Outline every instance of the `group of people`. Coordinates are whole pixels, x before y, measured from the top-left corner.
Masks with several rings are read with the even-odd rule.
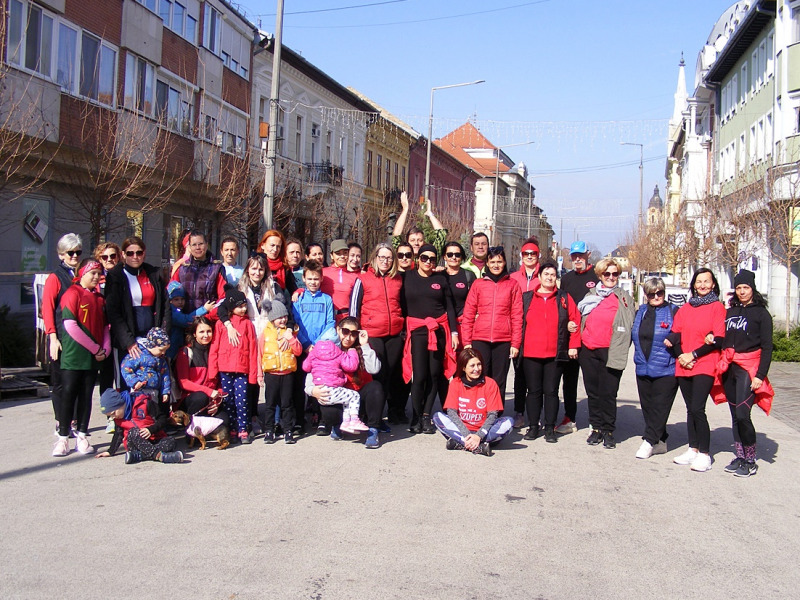
[[[511,274],[504,247],[491,247],[485,233],[471,235],[469,257],[459,241],[447,241],[447,233],[428,206],[432,236],[412,227],[403,237],[409,202],[403,193],[401,214],[390,242],[377,244],[364,263],[360,244],[333,239],[327,267],[322,244],[287,240],[279,230],[268,230],[241,267],[237,239],[223,238],[218,261],[210,252],[205,233],[193,229],[182,238],[185,252],[168,273],[147,263],[145,241],[132,235],[119,246],[104,241],[83,261],[81,237],[70,233],[58,240],[59,265],[46,281],[42,303],[52,368],[52,397],[57,427],[53,456],[66,456],[73,435],[78,453],[95,453],[87,437],[93,389],[99,374],[102,411],[114,436],[106,457],[125,445],[127,461],[181,462],[182,455],[164,432],[178,409],[192,417],[186,435],[200,435],[226,428],[232,442],[249,444],[263,432],[264,443],[294,443],[308,430],[336,439],[364,433],[366,448],[380,448],[380,434],[406,423],[411,434],[444,434],[447,448],[488,455],[510,430],[527,426],[526,441],[542,436],[549,444],[577,430],[577,384],[581,370],[588,401],[590,444],[615,448],[617,393],[632,341],[645,430],[638,459],[666,452],[666,424],[678,387],[686,400],[689,449],[674,460],[700,472],[711,468],[705,403],[709,395],[730,402],[737,458],[725,469],[744,477],[756,473],[755,434],[749,412],[754,402],[766,402],[772,392],[766,377],[771,355],[771,319],[749,270],[736,275],[736,293],[726,314],[713,273],[706,269],[695,271],[689,302],[679,309],[667,303],[661,278],[644,281],[647,303],[637,309],[631,296],[619,286],[620,265],[608,257],[591,266],[585,242],[576,242],[569,248],[573,269],[559,278],[557,264],[542,257],[535,236],[521,243],[519,270]],[[514,415],[503,416],[506,379],[514,364]],[[564,415],[559,422],[559,384],[563,381]]]

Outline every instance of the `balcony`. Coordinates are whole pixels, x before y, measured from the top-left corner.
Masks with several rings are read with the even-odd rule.
[[[317,185],[324,185],[341,186],[343,181],[344,167],[332,165],[329,161],[322,163],[304,163],[305,177],[305,181]]]

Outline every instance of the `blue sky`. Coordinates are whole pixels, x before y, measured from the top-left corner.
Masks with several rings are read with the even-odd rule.
[[[685,53],[687,86],[691,95],[697,55],[720,15],[732,4],[729,0],[612,1],[522,0],[436,0],[286,0],[283,42],[344,85],[355,87],[420,130],[426,133],[431,87],[484,79],[484,84],[435,92],[434,138],[445,134],[471,117],[490,140],[500,146],[535,141],[530,145],[506,149],[513,161],[527,164],[537,197],[559,239],[568,245],[576,237],[593,242],[605,253],[621,243],[639,213],[639,147],[620,145],[620,141],[644,144],[644,209],[657,183],[664,198],[667,120],[671,117],[681,51]],[[238,2],[250,19],[267,31],[274,31],[276,0]],[[324,10],[372,4],[345,10]]]

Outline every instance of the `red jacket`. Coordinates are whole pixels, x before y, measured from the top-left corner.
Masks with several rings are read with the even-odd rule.
[[[466,300],[462,317],[462,332],[464,345],[472,344],[473,340],[492,342],[511,342],[512,347],[519,348],[521,343],[523,317],[522,312],[522,293],[517,282],[511,279],[509,275],[505,275],[497,283],[486,277],[476,280],[472,285]]]
[[[175,370],[182,393],[181,398],[185,398],[193,392],[202,392],[210,397],[213,392],[219,388],[217,381],[208,377],[208,367],[197,367],[191,365],[187,352],[188,348],[182,347],[175,359]]]
[[[539,285],[539,264],[537,263],[535,271],[532,277],[528,278],[525,265],[521,265],[520,269],[514,272],[510,275],[511,279],[517,282],[521,289],[521,293],[533,290]]]
[[[352,292],[350,308],[350,315],[359,319],[361,325],[368,333],[370,337],[383,337],[396,335],[402,332],[404,324],[400,301],[402,284],[402,277],[398,274],[391,278],[378,276],[371,267],[356,281]]]
[[[550,358],[558,356],[559,327],[561,326],[559,310],[559,301],[563,303],[562,311],[566,313],[570,321],[580,324],[581,316],[572,298],[565,291],[559,299],[558,290],[554,290],[551,294],[540,294],[540,287],[533,291],[529,307],[525,315],[526,323],[523,350],[523,356],[531,358]],[[579,349],[581,345],[581,334],[577,331],[569,334],[569,349]]]
[[[258,349],[255,328],[252,322],[247,318],[232,314],[229,319],[240,336],[238,347],[233,347],[228,340],[227,328],[218,320],[215,325],[215,330],[209,354],[208,367],[208,379],[216,379],[219,372],[244,374],[248,376],[248,383],[256,384],[260,375],[260,355]]]

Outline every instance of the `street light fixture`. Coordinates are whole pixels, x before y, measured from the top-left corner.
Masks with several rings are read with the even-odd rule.
[[[438,90],[479,84],[485,82],[485,80],[476,80],[476,81],[433,87],[431,88],[430,107],[428,135],[427,151],[426,156],[426,166],[424,192],[424,197],[426,204],[429,199],[430,173],[431,155],[433,116],[434,92]]]
[[[640,150],[640,161],[639,165],[640,183],[639,206],[639,225],[641,226],[643,223],[643,144],[639,143],[624,142],[620,142],[620,145],[625,145],[638,146]]]

